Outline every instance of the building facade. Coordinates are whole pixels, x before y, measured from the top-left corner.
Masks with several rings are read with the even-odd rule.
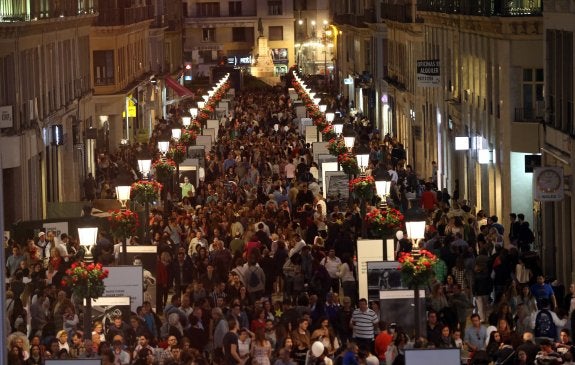
[[[575,134],[574,109],[575,98],[574,93],[575,78],[574,73],[575,45],[574,41],[575,27],[575,4],[565,1],[554,0],[545,2],[544,16],[545,38],[544,47],[545,99],[546,111],[544,136],[542,140],[542,166],[560,168],[563,174],[563,181],[559,181],[559,189],[565,193],[558,201],[542,202],[537,207],[541,210],[542,221],[543,263],[548,272],[555,272],[557,278],[563,283],[567,285],[575,279],[574,275],[573,240],[575,229],[575,208],[573,172],[573,166],[575,166],[574,139]]]
[[[292,0],[207,1],[203,0],[187,0],[182,3],[185,21],[184,42],[184,61],[191,63],[193,78],[209,76],[210,68],[217,65],[225,65],[249,69],[255,60],[257,49],[257,39],[261,34],[268,39],[268,44],[274,64],[274,76],[280,76],[286,73],[290,65],[295,63],[294,46],[294,5]]]
[[[164,56],[163,37],[161,33],[162,24],[155,13],[151,0],[141,1],[128,5],[117,1],[101,2],[99,6],[99,15],[90,31],[91,72],[94,88],[94,119],[88,127],[97,130],[96,144],[91,149],[97,152],[112,151],[119,147],[119,142],[128,143],[147,140],[155,119],[162,116],[160,87],[154,81],[154,69],[161,73],[167,68]],[[89,160],[95,161],[96,155]]]
[[[84,128],[92,116],[92,83],[90,73],[90,27],[96,16],[96,9],[92,1],[63,2],[45,0],[32,3],[20,2],[17,7],[13,1],[0,1],[0,107],[1,111],[0,140],[3,175],[5,221],[11,223],[20,220],[42,219],[49,203],[70,200],[81,200],[80,184],[84,176],[87,149],[83,142]]]

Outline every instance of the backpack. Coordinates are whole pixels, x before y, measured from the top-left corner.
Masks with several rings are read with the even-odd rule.
[[[535,337],[545,337],[555,339],[557,336],[557,329],[552,316],[549,310],[543,309],[539,311],[536,317],[535,324],[535,329],[534,331]]]
[[[250,270],[250,274],[249,281],[248,283],[250,287],[255,288],[259,286],[260,284],[260,280],[256,272],[258,270]]]

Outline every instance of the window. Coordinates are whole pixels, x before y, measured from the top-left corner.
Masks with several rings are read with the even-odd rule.
[[[282,1],[268,1],[268,15],[282,15],[283,13],[282,5]]]
[[[544,117],[543,96],[544,80],[543,73],[543,69],[523,69],[523,82],[522,86],[523,106],[523,117],[527,119],[531,120],[537,117]]]
[[[109,85],[114,84],[114,52],[111,50],[106,50],[104,51],[93,51],[93,59],[94,83],[96,86]]]
[[[552,29],[548,29],[546,36],[547,47],[546,48],[547,55],[546,60],[547,74],[544,75],[547,80],[545,84],[546,90],[546,108],[548,112],[548,121],[553,127],[566,133],[575,134],[574,111],[573,99],[574,97],[573,73],[574,68],[573,47],[573,32]],[[537,74],[533,78],[537,81]]]
[[[198,53],[199,57],[203,60],[203,63],[207,63],[210,62],[215,61],[216,58],[212,56],[214,52],[211,50],[199,50]]]
[[[219,2],[205,2],[203,3],[197,3],[197,17],[219,17],[220,15],[220,11]]]
[[[242,14],[242,5],[241,1],[229,1],[229,16],[241,16]]]
[[[271,41],[279,41],[283,40],[283,27],[281,26],[270,26],[269,29],[269,34],[268,39]]]
[[[232,30],[232,41],[235,42],[245,42],[246,40],[246,28],[244,27],[233,27]]]
[[[202,31],[202,40],[205,42],[211,42],[215,41],[215,28],[203,28]]]
[[[184,18],[190,17],[189,16],[188,10],[188,6],[187,2],[182,2],[182,13]]]

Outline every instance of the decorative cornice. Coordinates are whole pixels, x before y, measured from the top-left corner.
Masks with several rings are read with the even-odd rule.
[[[150,27],[154,20],[152,19],[148,19],[143,21],[126,25],[106,26],[93,26],[91,29],[91,34],[94,36],[104,36],[122,34],[130,33],[139,31],[150,28]]]
[[[71,17],[53,18],[43,20],[19,22],[7,23],[0,22],[0,39],[11,39],[45,33],[55,32],[72,28],[90,27],[97,17],[97,14],[88,14],[86,15],[80,15]]]
[[[429,12],[420,12],[419,14],[424,20],[424,26],[437,26],[454,29],[465,32],[465,31],[489,36],[493,38],[507,39],[508,38],[530,38],[534,36],[541,36],[543,33],[543,18],[539,16],[511,17],[491,17],[471,16]]]

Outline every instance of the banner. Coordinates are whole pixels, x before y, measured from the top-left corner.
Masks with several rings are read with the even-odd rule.
[[[310,144],[317,143],[318,141],[318,133],[317,126],[311,125],[306,125],[305,128],[305,142]]]
[[[383,261],[384,257],[383,253],[384,249],[382,239],[368,240],[360,239],[362,240],[357,240],[357,275],[359,287],[359,298],[368,298],[368,262],[373,261]]]
[[[137,308],[143,304],[144,299],[143,281],[144,271],[142,266],[115,266],[106,268],[109,272],[109,276],[104,281],[105,289],[103,297],[130,297],[131,303],[130,303],[132,311],[137,312]]]
[[[417,65],[416,78],[418,87],[439,87],[441,79],[440,76],[440,61],[437,59],[430,60],[418,60]]]

